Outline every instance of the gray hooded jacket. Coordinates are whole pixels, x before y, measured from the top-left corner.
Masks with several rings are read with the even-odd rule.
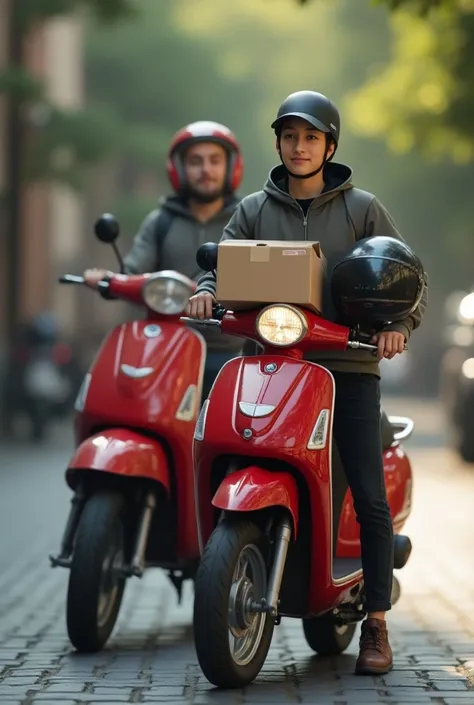
[[[221,240],[234,239],[298,240],[319,241],[328,263],[328,283],[332,269],[357,239],[356,227],[350,217],[345,194],[352,188],[352,171],[348,166],[330,162],[324,168],[325,187],[322,193],[314,199],[306,215],[297,201],[288,193],[286,171],[282,165],[272,169],[263,190],[249,195],[242,200],[224,231]],[[317,352],[306,355],[308,359],[322,364],[333,371],[380,374],[378,362],[371,352],[359,350]],[[375,196],[367,201],[367,193],[354,189],[350,197],[363,199],[368,202],[363,237],[382,235],[402,239],[391,217]],[[385,330],[399,331],[408,339],[412,331],[420,325],[427,303],[427,278],[425,273],[425,291],[419,306],[406,320],[386,326]],[[213,273],[205,273],[198,282],[198,292],[207,291],[215,295],[216,281]],[[324,316],[330,320],[337,320],[327,285],[324,300]]]
[[[124,258],[125,272],[129,274],[139,274],[167,269],[172,269],[196,281],[202,273],[196,263],[196,253],[200,245],[208,241],[218,242],[225,226],[233,214],[239,202],[237,198],[228,199],[223,209],[207,222],[203,223],[196,220],[183,200],[176,196],[171,196],[161,200],[160,207],[153,211],[145,218],[134,239],[131,249]],[[242,350],[243,340],[235,337],[222,335],[218,330],[197,325],[191,327],[196,327],[206,340],[209,352],[228,352],[237,355]],[[157,233],[157,222],[161,209],[167,209],[173,216],[164,242],[159,248]]]

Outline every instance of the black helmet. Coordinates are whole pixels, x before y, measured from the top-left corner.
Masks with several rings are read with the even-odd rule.
[[[290,94],[281,105],[278,111],[276,120],[270,125],[275,131],[277,135],[281,132],[282,123],[286,118],[293,117],[299,117],[307,121],[320,131],[330,134],[337,146],[339,140],[340,130],[340,118],[338,110],[332,102],[325,96],[319,93],[312,91],[300,91]]]
[[[391,237],[373,236],[357,242],[339,263],[335,265],[332,274],[331,288],[334,305],[344,321],[351,324],[358,323],[380,323],[397,322],[409,316],[418,306],[424,290],[424,271],[420,260],[406,243]]]

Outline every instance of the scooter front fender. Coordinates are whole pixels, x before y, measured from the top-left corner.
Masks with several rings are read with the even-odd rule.
[[[78,448],[68,464],[67,481],[72,488],[75,484],[74,477],[77,471],[99,471],[131,478],[143,478],[155,481],[163,486],[169,496],[170,492],[170,474],[168,460],[162,445],[155,440],[128,429],[114,428],[96,434],[84,440]]]
[[[290,474],[283,472],[271,472],[255,466],[251,466],[241,470],[233,472],[224,478],[212,500],[213,506],[226,511],[243,512],[251,512],[274,506],[283,506],[289,511],[293,522],[293,539],[297,535],[299,515],[298,490],[296,482]]]

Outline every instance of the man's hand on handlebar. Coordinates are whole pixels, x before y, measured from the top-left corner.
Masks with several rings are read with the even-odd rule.
[[[213,307],[216,303],[214,296],[208,292],[201,292],[194,295],[189,299],[186,310],[187,315],[191,318],[201,319],[211,319],[213,316]]]
[[[94,289],[98,289],[98,284],[103,278],[112,274],[109,270],[92,268],[85,270],[84,275],[85,284]]]

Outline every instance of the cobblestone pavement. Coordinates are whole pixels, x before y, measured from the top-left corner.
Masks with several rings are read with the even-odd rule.
[[[114,703],[226,704],[243,703],[302,703],[318,705],[406,705],[410,703],[438,705],[474,705],[474,567],[472,538],[474,531],[472,504],[474,496],[474,469],[462,465],[442,446],[418,447],[412,444],[415,479],[415,511],[406,528],[414,543],[412,558],[404,570],[399,572],[403,594],[388,620],[395,657],[395,669],[385,677],[357,677],[352,674],[357,647],[356,639],[346,655],[325,661],[314,656],[303,640],[300,622],[286,619],[276,630],[270,654],[260,678],[244,691],[220,692],[212,688],[200,673],[194,653],[191,626],[191,593],[187,591],[182,607],[177,606],[174,590],[156,570],[129,582],[119,623],[106,650],[95,656],[79,656],[72,651],[66,636],[64,617],[67,571],[49,568],[47,554],[57,548],[68,510],[69,491],[63,486],[63,469],[70,446],[69,438],[58,438],[42,451],[26,446],[0,446],[0,701],[3,705]],[[388,411],[410,414],[410,409],[393,400]],[[433,409],[416,407],[422,426]]]

